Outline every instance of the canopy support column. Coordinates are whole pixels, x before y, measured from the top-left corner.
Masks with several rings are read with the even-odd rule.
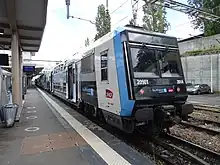
[[[18,112],[16,117],[16,121],[19,121],[22,108],[22,102],[21,85],[21,77],[20,79],[21,71],[21,66],[19,48],[17,32],[13,32],[12,35],[11,49],[12,57],[12,99],[13,103],[15,103],[19,105],[19,107]]]

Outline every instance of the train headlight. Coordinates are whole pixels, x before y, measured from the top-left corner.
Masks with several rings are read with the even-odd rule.
[[[144,90],[142,88],[139,92],[143,95],[144,94]]]
[[[174,92],[173,88],[169,88],[168,91],[169,92],[171,93]]]
[[[177,88],[177,92],[180,92],[180,88],[178,86]]]

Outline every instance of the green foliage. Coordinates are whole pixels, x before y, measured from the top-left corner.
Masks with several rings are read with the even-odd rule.
[[[201,50],[190,51],[186,51],[185,54],[186,56],[190,56],[205,55],[212,54],[216,54],[220,53],[220,47],[212,47],[214,48],[210,48]]]
[[[197,12],[191,12],[193,13],[189,13],[189,15],[192,20],[193,21],[191,21],[194,26],[195,29],[198,29],[204,32],[205,36],[209,36],[213,35],[218,34],[220,33],[220,23],[217,22],[212,20],[208,20],[204,18],[199,17],[199,13]],[[207,12],[211,13],[215,15],[220,16],[220,0],[188,0],[188,4],[196,8],[201,9]]]
[[[90,42],[88,36],[85,41],[85,47],[89,46]]]
[[[106,10],[104,5],[102,4],[98,6],[98,10],[96,18],[96,22],[95,22],[97,33],[95,37],[95,41],[96,40],[100,38],[109,32],[110,32],[111,28],[111,18],[108,10]]]
[[[165,7],[151,4],[150,5],[149,0],[144,0],[145,4],[143,7],[144,16],[143,18],[143,22],[144,22],[143,26],[146,30],[155,32],[166,33],[170,25],[168,21],[167,20],[166,16],[167,12],[166,13]],[[165,1],[163,0],[158,0],[158,2],[162,3]]]

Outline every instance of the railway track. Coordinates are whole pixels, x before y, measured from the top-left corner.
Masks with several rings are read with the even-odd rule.
[[[196,110],[200,110],[207,111],[215,113],[220,113],[220,107],[218,106],[205,105],[199,104],[193,104],[194,109]]]
[[[190,161],[193,164],[201,164],[206,165],[211,164],[215,165],[220,164],[220,154],[216,152],[210,150],[201,146],[188,141],[172,135],[168,134],[165,134],[161,137],[160,137],[153,142],[157,144],[158,144],[167,149],[169,150],[167,151],[172,151],[173,149],[173,153],[176,155],[175,157],[181,156],[182,161],[181,164],[185,164],[186,161],[189,164]],[[170,163],[177,164],[176,162],[172,162],[172,157],[167,156],[167,157],[170,162]]]
[[[137,139],[141,142],[139,144],[134,146],[139,150],[139,151],[151,154],[154,157],[163,161],[167,164],[172,165],[180,164],[185,165],[191,164],[192,165],[196,164],[197,165],[216,165],[220,164],[220,154],[216,152],[212,151],[201,146],[188,141],[172,135],[168,134],[163,134],[162,136],[149,140],[148,140],[141,138]]]
[[[186,123],[186,121],[183,121],[179,124],[187,127],[191,127],[199,131],[203,131],[209,133],[207,134],[216,135],[220,135],[220,123],[213,121],[200,119],[196,119],[192,117],[189,117],[189,119]]]
[[[151,142],[144,140],[141,141],[141,145],[138,148],[139,151],[146,153],[146,152],[150,154],[156,159],[156,158],[160,160],[161,160],[167,164],[171,165],[182,164],[187,164],[192,161],[191,159],[181,152],[181,153],[178,151],[172,146],[171,145],[164,142],[163,141],[154,139]]]

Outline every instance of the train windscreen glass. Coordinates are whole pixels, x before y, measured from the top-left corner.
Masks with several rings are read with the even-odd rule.
[[[150,49],[143,48],[139,48],[131,47],[130,51],[131,55],[132,62],[134,74],[134,77],[138,78],[139,77],[159,77],[159,69],[157,63],[156,54],[155,56],[155,51]]]
[[[161,50],[157,50],[157,57],[159,64],[160,71],[161,75],[161,77],[181,77],[183,75],[181,67],[180,58],[179,60],[179,55],[178,51]]]
[[[141,47],[130,47],[131,58],[133,69],[135,79],[136,78],[146,78],[150,77],[154,78],[159,77],[179,77],[183,76],[179,55],[178,51],[173,50],[159,49],[153,49],[145,47],[139,46]]]

